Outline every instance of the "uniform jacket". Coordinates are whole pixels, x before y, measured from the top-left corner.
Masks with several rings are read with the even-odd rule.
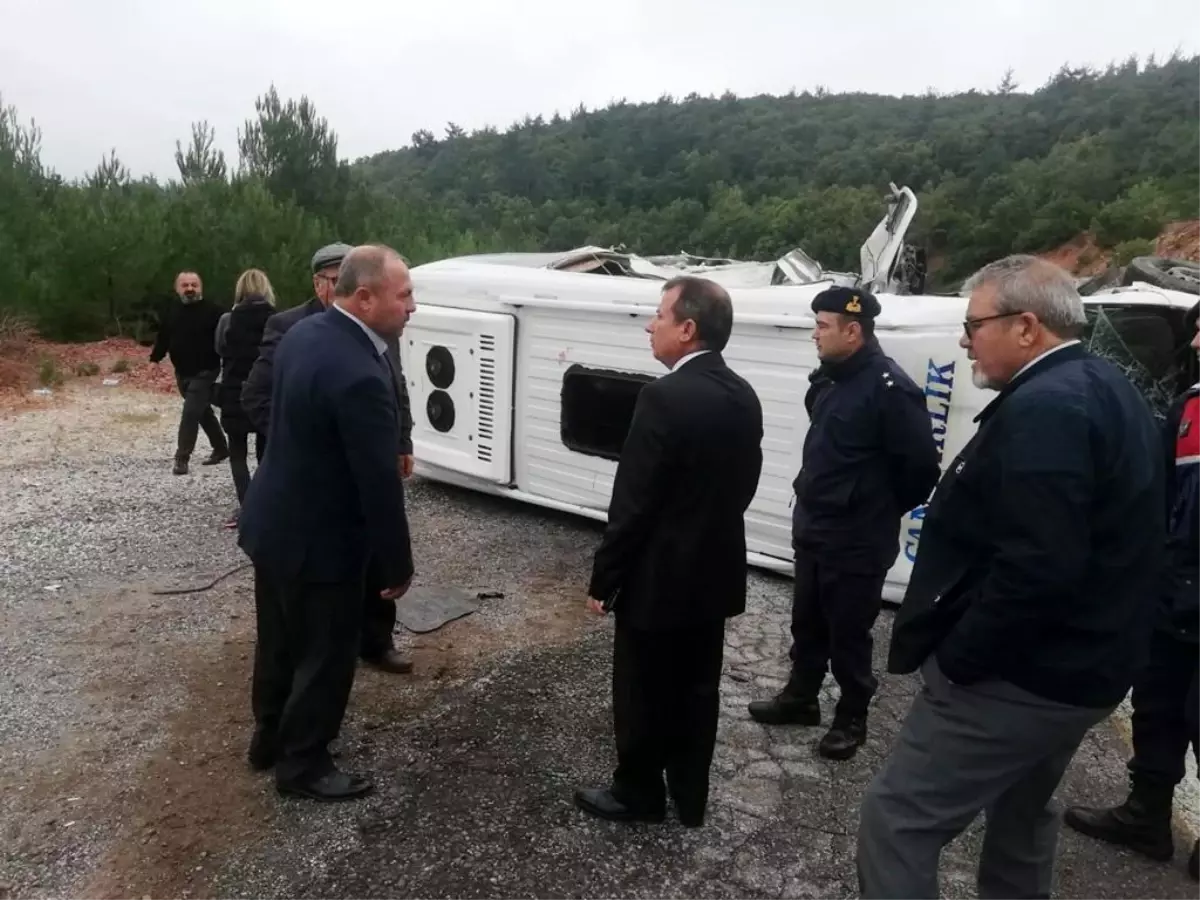
[[[1168,413],[1164,426],[1164,444],[1167,487],[1167,557],[1163,595],[1158,625],[1178,638],[1196,642],[1200,616],[1200,385],[1195,385],[1174,403]]]
[[[214,345],[216,328],[222,313],[212,301],[202,298],[191,303],[184,303],[177,298],[166,302],[162,310],[158,332],[150,356],[151,362],[158,362],[168,355],[177,376],[187,378],[203,373],[216,372],[220,366],[220,360]]]
[[[336,313],[308,317],[291,328],[278,344],[273,361],[272,428],[263,459],[252,480],[239,516],[239,544],[255,563],[271,569],[278,577],[325,583],[356,581],[363,576],[369,553],[376,559],[387,587],[404,584],[414,572],[402,484],[396,463],[399,422],[390,373],[365,332],[351,318]]]
[[[889,656],[889,672],[914,672],[931,652],[948,678],[962,685],[1000,678],[1051,701],[1091,708],[1114,706],[1126,694],[1148,643],[1164,549],[1164,470],[1159,429],[1144,398],[1116,368],[1075,345],[1056,350],[1017,376],[978,416],[978,432],[950,465],[927,507],[919,550],[903,603],[895,618]]]
[[[641,389],[615,477],[605,533],[594,560],[589,595],[612,606],[619,623],[645,630],[671,629],[716,622],[744,611],[747,567],[744,514],[756,492],[762,465],[762,407],[752,387],[728,367],[719,353],[709,352],[691,359]]]
[[[269,432],[272,401],[272,372],[275,349],[284,334],[298,322],[312,315],[325,312],[325,306],[314,296],[306,304],[274,314],[267,320],[258,357],[244,383],[241,395],[243,407],[255,430],[265,434]],[[412,420],[408,391],[399,356],[399,344],[397,340],[389,342],[388,356],[396,373],[397,400],[401,413],[401,422],[398,453],[404,455],[412,454],[413,450],[411,438]]]
[[[815,552],[826,563],[878,572],[886,571],[894,562],[899,549],[900,521],[904,513],[926,501],[939,476],[939,458],[924,394],[909,376],[873,340],[844,361],[823,363],[812,375],[805,401],[810,420],[803,447],[802,467],[794,482],[793,543],[797,549]]]

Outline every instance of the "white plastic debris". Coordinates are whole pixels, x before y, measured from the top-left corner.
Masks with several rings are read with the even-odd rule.
[[[115,386],[120,384],[120,379],[115,377],[107,377],[102,380],[102,385],[107,386]]]
[[[53,394],[52,390],[45,388],[40,388],[33,390],[32,394],[39,396],[49,396]]]
[[[51,592],[58,591],[63,586],[59,583],[52,584],[46,585],[44,589]]]

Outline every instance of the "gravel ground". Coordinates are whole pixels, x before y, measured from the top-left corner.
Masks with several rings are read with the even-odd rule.
[[[744,703],[777,687],[785,649],[789,581],[753,574],[749,610],[730,627],[710,825],[694,832],[668,825],[626,828],[585,819],[570,806],[572,788],[605,781],[613,765],[609,697],[611,623],[584,614],[582,592],[598,525],[416,481],[409,492],[421,582],[504,592],[472,615],[425,636],[399,634],[397,643],[417,661],[413,677],[360,672],[338,750],[347,766],[373,774],[378,792],[361,803],[327,807],[279,799],[268,776],[250,774],[244,765],[253,620],[249,572],[238,572],[208,591],[163,597],[154,590],[202,585],[245,561],[221,523],[234,504],[228,467],[194,467],[189,477],[169,475],[178,400],[127,389],[77,385],[0,424],[0,700],[0,897],[233,896],[616,896],[793,897],[854,895],[853,841],[859,792],[885,754],[915,686],[911,679],[884,679],[867,747],[851,763],[831,764],[813,755],[818,729],[769,729],[748,722]],[[1157,865],[1065,831],[1060,844],[1059,895],[1097,897],[1196,897],[1196,887],[1182,871],[1187,845],[1171,865]],[[1066,802],[1108,802],[1121,796],[1127,747],[1120,715],[1085,742],[1060,793]],[[946,849],[942,891],[952,897],[971,896],[980,836],[976,827]],[[883,615],[876,650],[882,655],[890,620]],[[208,452],[202,435],[196,461]]]

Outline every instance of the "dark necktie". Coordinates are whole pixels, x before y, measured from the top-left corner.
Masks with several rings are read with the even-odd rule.
[[[396,374],[389,356],[386,350],[379,354],[377,358],[388,379],[392,389],[393,399],[399,407],[399,388]]]

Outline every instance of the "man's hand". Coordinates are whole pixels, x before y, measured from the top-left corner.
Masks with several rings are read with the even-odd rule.
[[[607,613],[601,601],[589,596],[586,603],[588,611],[598,615],[603,615]]]
[[[412,474],[414,466],[414,457],[411,453],[399,456],[399,471],[402,479],[408,479]]]
[[[394,600],[403,596],[408,590],[411,584],[411,578],[400,586],[387,588],[380,591],[380,595],[383,599]]]

